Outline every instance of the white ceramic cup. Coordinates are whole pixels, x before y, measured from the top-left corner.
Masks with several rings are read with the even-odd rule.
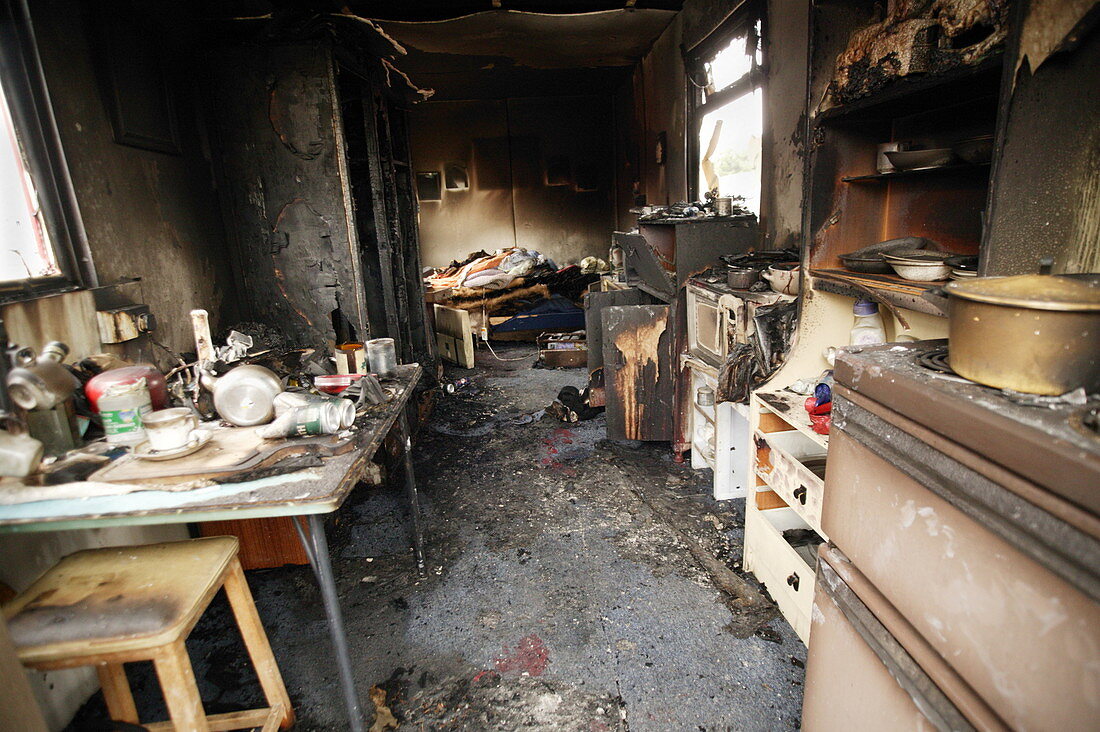
[[[148,441],[152,450],[159,452],[177,449],[183,447],[188,444],[194,431],[197,427],[197,420],[194,414],[189,408],[181,407],[160,410],[148,415],[143,421]]]

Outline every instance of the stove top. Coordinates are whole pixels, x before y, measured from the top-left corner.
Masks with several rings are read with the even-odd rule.
[[[967,380],[951,372],[946,340],[878,345],[854,350],[846,349],[838,357],[834,376],[838,383],[990,460],[1095,512],[1100,514],[1100,434],[1096,425],[1100,422],[1100,399],[1095,395],[1085,404],[1050,403],[1050,399],[1009,393]]]
[[[946,346],[931,348],[927,350],[918,352],[915,357],[916,363],[924,368],[940,373],[948,375],[957,376],[949,364],[948,359],[948,350]]]

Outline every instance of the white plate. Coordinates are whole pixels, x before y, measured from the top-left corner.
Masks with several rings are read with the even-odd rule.
[[[193,434],[190,442],[183,446],[169,450],[156,451],[151,448],[148,441],[144,441],[136,446],[133,451],[133,455],[140,459],[154,461],[161,461],[175,459],[195,453],[203,447],[210,441],[212,434],[209,430],[197,430]]]

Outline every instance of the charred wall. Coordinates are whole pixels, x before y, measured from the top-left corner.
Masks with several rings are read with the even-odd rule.
[[[116,143],[108,105],[112,88],[103,68],[112,49],[96,41],[102,22],[116,22],[110,17],[89,18],[91,5],[77,0],[44,0],[31,4],[38,43],[53,106],[99,280],[105,285],[123,278],[142,277],[142,295],[158,318],[158,340],[178,350],[193,349],[188,310],[199,306],[210,310],[215,327],[234,315],[236,305],[222,225],[204,136],[194,64],[181,47],[174,44],[165,29],[135,15],[125,20],[136,25],[135,33],[151,43],[163,64],[164,89],[149,89],[150,94],[168,93],[174,110],[179,140],[178,155]]]
[[[611,96],[602,95],[430,102],[414,106],[409,114],[414,172],[437,172],[443,177],[448,165],[461,165],[468,173],[469,189],[451,191],[443,184],[439,200],[420,200],[421,255],[424,265],[441,266],[475,251],[517,246],[538,250],[562,265],[592,255],[605,257],[615,219]]]
[[[985,273],[991,275],[1036,273],[1040,257],[1053,257],[1056,272],[1095,272],[1100,270],[1100,125],[1096,124],[1100,111],[1100,37],[1094,9],[1091,21],[1086,17],[1065,39],[1028,16],[1016,44],[1020,66],[1007,91],[1001,157],[997,164],[984,252]],[[1062,52],[1045,56],[1036,49],[1045,35],[1061,42]],[[1055,29],[1060,15],[1049,13],[1046,22]],[[1049,9],[1042,3],[1033,3],[1032,12]],[[1074,16],[1064,26],[1072,28]],[[1074,11],[1067,5],[1062,14]]]

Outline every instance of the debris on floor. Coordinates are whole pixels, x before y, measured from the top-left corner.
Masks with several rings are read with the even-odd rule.
[[[566,385],[583,387],[586,370],[535,370],[527,362],[507,363],[480,352],[476,372],[455,369],[448,377],[473,376],[477,384],[440,400],[413,448],[427,539],[429,577],[416,577],[402,492],[397,486],[359,487],[334,519],[329,536],[359,688],[369,722],[387,719],[377,698],[405,730],[621,730],[662,732],[674,729],[778,730],[799,728],[805,648],[741,565],[744,501],[715,502],[710,495],[711,474],[674,463],[667,443],[622,444],[607,440],[603,415],[568,425],[552,419],[519,424],[520,416],[535,414]],[[297,731],[345,729],[323,610],[308,566],[249,572],[250,584],[298,715]],[[232,711],[260,703],[244,647],[224,633],[229,607],[217,599],[192,634],[189,647],[208,712]],[[152,667],[133,666],[130,677],[142,719],[165,719]],[[86,730],[107,714],[99,694],[80,712],[71,729]],[[514,355],[530,346],[502,347],[502,355]]]

